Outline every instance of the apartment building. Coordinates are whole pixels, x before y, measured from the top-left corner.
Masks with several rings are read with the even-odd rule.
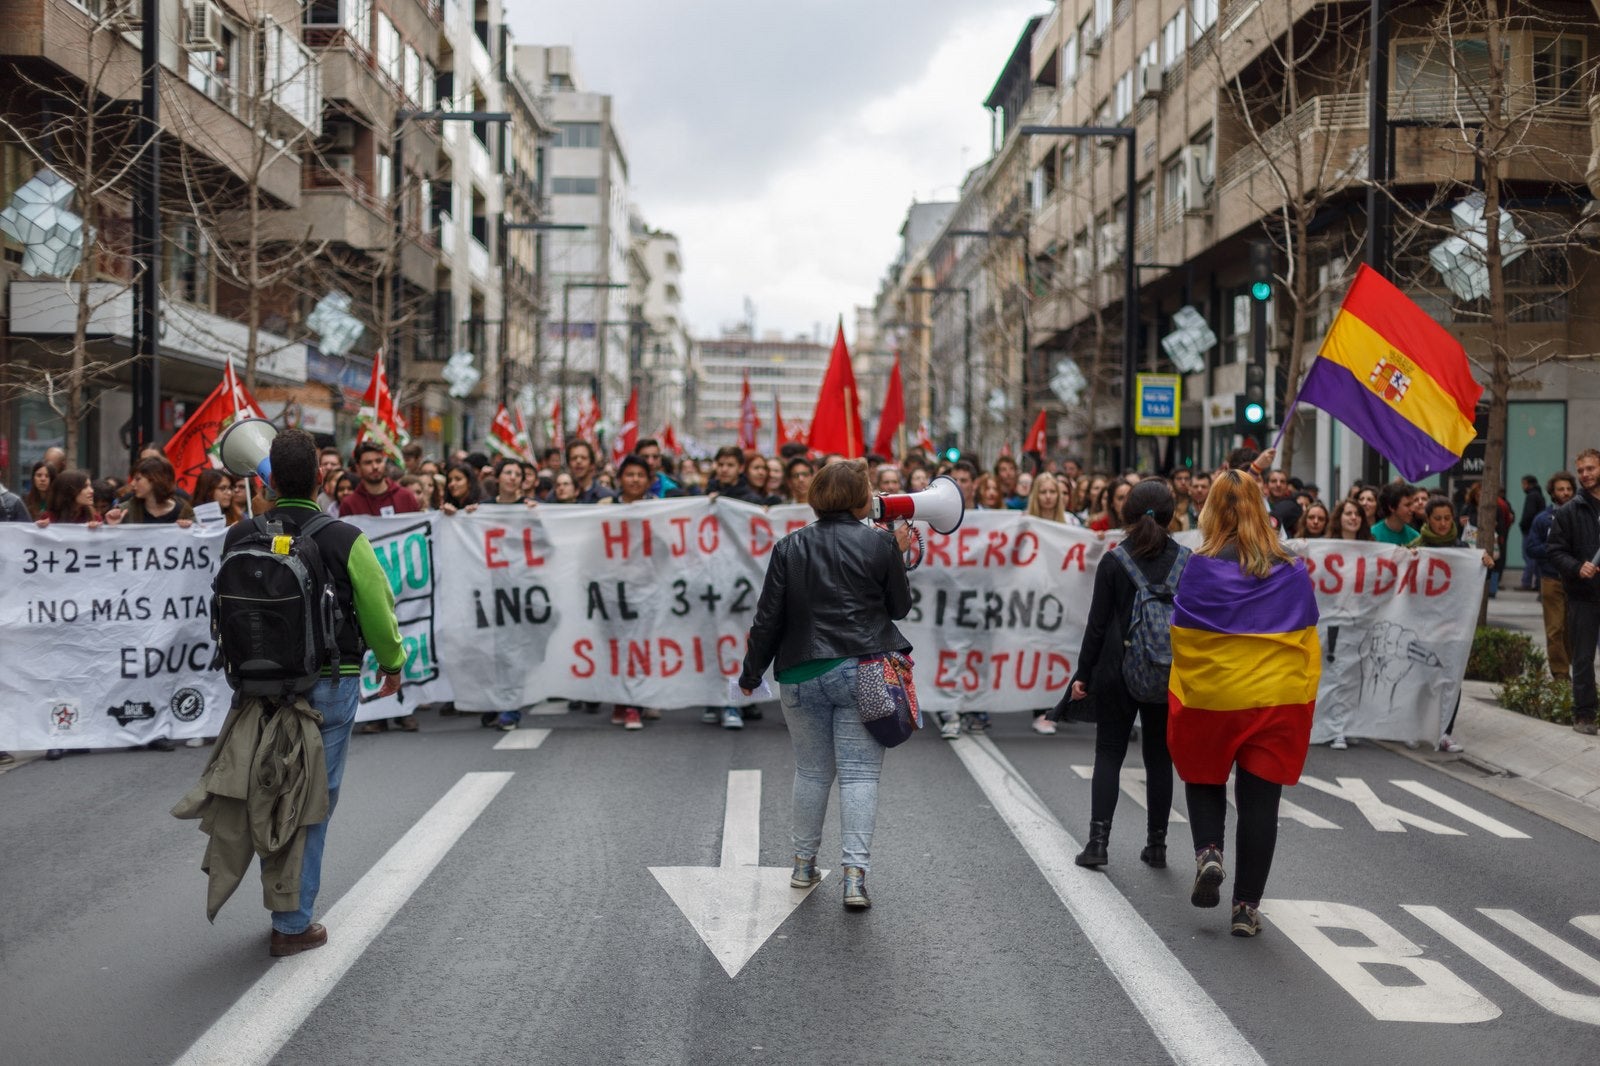
[[[131,412],[133,311],[132,184],[125,170],[138,151],[134,119],[142,70],[136,5],[110,0],[3,0],[0,4],[0,80],[8,87],[0,106],[0,206],[48,169],[72,186],[56,222],[82,221],[79,240],[88,269],[78,273],[75,262],[43,262],[17,241],[6,237],[0,269],[6,312],[0,327],[0,377],[6,387],[0,410],[0,478],[16,485],[46,448],[66,442],[68,411],[76,435],[73,460],[113,471],[125,461]],[[294,389],[307,380],[308,348],[294,337],[294,304],[279,291],[251,300],[239,277],[236,236],[226,224],[229,212],[251,203],[268,212],[299,207],[301,160],[321,124],[322,96],[318,72],[300,41],[301,6],[289,0],[181,4],[162,2],[157,71],[164,120],[159,134],[163,223],[161,349],[158,434],[167,435],[180,423],[187,408],[212,390],[228,357],[240,364],[253,336],[257,386]],[[83,391],[70,390],[75,372]]]
[[[500,65],[503,78],[503,101],[511,116],[502,171],[504,211],[497,236],[501,265],[505,327],[501,334],[501,393],[520,406],[532,427],[543,421],[539,412],[548,410],[541,393],[548,367],[548,349],[541,326],[548,315],[548,297],[542,265],[545,233],[532,227],[544,225],[548,207],[543,192],[543,143],[557,132],[546,115],[540,95],[512,61]],[[501,56],[513,56],[515,47],[505,26]]]
[[[776,333],[768,333],[757,339],[746,325],[725,328],[719,337],[694,341],[697,366],[697,419],[693,424],[693,435],[702,447],[709,450],[738,442],[744,380],[748,379],[760,422],[758,446],[765,453],[772,451],[775,438],[774,396],[786,422],[809,426],[832,346],[807,337],[787,339]]]
[[[1159,443],[1145,438],[1137,459],[1142,466],[1215,465],[1236,441],[1234,409],[1250,350],[1249,243],[1272,240],[1277,275],[1265,342],[1281,382],[1268,405],[1283,405],[1295,312],[1285,282],[1304,277],[1300,365],[1311,358],[1364,249],[1370,52],[1364,5],[1216,0],[1064,0],[1024,37],[994,108],[998,140],[987,180],[991,227],[1025,226],[1028,342],[1024,404],[1053,408],[1071,429],[1068,446],[1106,468],[1131,465],[1116,445],[1121,425],[1123,219],[1129,195],[1135,197],[1138,321],[1134,358],[1138,370],[1175,371],[1160,344],[1180,306],[1198,308],[1217,339],[1200,370],[1185,375],[1180,435]],[[1592,314],[1600,281],[1583,249],[1581,189],[1592,144],[1584,88],[1600,39],[1592,5],[1521,5],[1501,27],[1506,74],[1501,110],[1513,117],[1516,148],[1498,158],[1507,206],[1526,252],[1506,265],[1509,350],[1514,368],[1507,474],[1547,473],[1571,460],[1600,397],[1591,354],[1600,349],[1600,331]],[[1487,299],[1452,294],[1429,258],[1451,226],[1450,209],[1480,184],[1472,156],[1489,83],[1485,35],[1442,2],[1397,5],[1389,19],[1387,103],[1395,217],[1390,229],[1390,274],[1481,361],[1488,356]],[[1360,443],[1322,412],[1298,412],[1294,472],[1329,487],[1361,475]],[[1025,124],[1133,127],[1135,185],[1126,187],[1126,139],[1021,137]],[[1046,389],[1050,366],[1068,357],[1083,369],[1088,388],[1070,410]],[[1292,36],[1300,62],[1286,71],[1278,48]],[[1471,451],[1465,465],[1442,480],[1474,475]],[[1439,25],[1457,16],[1449,35]]]
[[[587,89],[568,46],[523,45],[515,48],[514,61],[519,73],[541,93],[556,132],[545,147],[545,170],[550,222],[583,229],[553,231],[544,238],[544,264],[547,271],[550,315],[545,340],[551,347],[551,375],[570,426],[580,398],[592,393],[600,403],[604,422],[618,424],[632,384],[630,357],[635,343],[637,301],[630,301],[629,259],[634,254],[627,158],[609,95]]]
[[[907,420],[914,426],[924,422],[937,437],[946,423],[952,406],[959,403],[959,360],[941,363],[934,359],[935,337],[934,310],[936,303],[947,326],[937,339],[941,349],[949,338],[947,311],[951,294],[934,292],[936,278],[927,256],[934,239],[947,228],[959,205],[953,201],[911,203],[899,232],[900,250],[881,282],[874,304],[875,320],[871,338],[858,337],[858,346],[875,353],[899,351]],[[871,421],[881,407],[884,397],[880,391],[871,406],[863,395],[863,419]],[[888,367],[882,369],[886,389]],[[954,331],[959,344],[960,326]]]
[[[645,280],[641,288],[642,337],[640,365],[635,375],[640,391],[640,421],[642,433],[654,433],[667,423],[684,427],[692,413],[690,383],[693,377],[690,333],[683,316],[683,258],[679,238],[671,232],[653,229],[636,220],[636,242]]]

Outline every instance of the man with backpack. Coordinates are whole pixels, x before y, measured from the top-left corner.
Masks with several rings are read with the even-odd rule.
[[[255,686],[270,684],[268,671],[287,678],[286,689],[303,692],[304,698],[322,717],[320,728],[327,779],[329,819],[337,801],[361,689],[360,675],[366,649],[373,651],[383,678],[378,699],[399,692],[404,658],[390,585],[365,534],[352,525],[324,515],[314,502],[318,473],[318,449],[310,433],[290,428],[279,433],[270,445],[271,483],[277,495],[275,506],[256,521],[241,521],[228,530],[218,574],[217,623],[229,678],[245,699]],[[270,647],[250,647],[250,633],[273,632],[269,627],[244,625],[230,628],[230,592],[237,601],[250,593],[249,580],[267,569],[266,556],[303,561],[295,571],[310,602],[303,607],[310,617],[305,647],[290,647],[294,634]],[[329,933],[311,917],[318,892],[327,820],[305,827],[298,910],[273,913],[269,953],[278,958],[325,945]],[[292,675],[314,668],[316,680],[302,689]],[[248,569],[229,568],[231,556],[258,560]]]

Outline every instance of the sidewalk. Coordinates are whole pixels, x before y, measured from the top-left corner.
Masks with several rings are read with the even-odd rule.
[[[1468,681],[1463,684],[1462,700],[1453,735],[1466,749],[1462,756],[1411,750],[1392,744],[1391,749],[1493,793],[1600,842],[1600,738],[1575,733],[1570,727],[1541,721],[1501,708],[1495,698],[1497,683]],[[1512,570],[1489,606],[1489,625],[1531,634],[1542,651],[1544,643],[1542,615],[1536,594],[1516,589],[1516,573]]]

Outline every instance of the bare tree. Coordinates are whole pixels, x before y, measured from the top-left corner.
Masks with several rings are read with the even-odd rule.
[[[1453,323],[1464,336],[1473,366],[1488,379],[1488,429],[1477,519],[1479,547],[1496,549],[1498,498],[1503,487],[1508,401],[1513,383],[1553,360],[1593,362],[1594,353],[1572,353],[1559,341],[1531,330],[1512,335],[1512,321],[1571,321],[1587,314],[1570,302],[1578,250],[1587,248],[1580,215],[1587,150],[1585,138],[1561,135],[1585,123],[1585,103],[1596,70],[1579,43],[1585,38],[1562,13],[1505,0],[1450,0],[1428,7],[1423,39],[1396,72],[1396,95],[1390,108],[1420,125],[1416,155],[1427,163],[1410,190],[1384,186],[1396,218],[1396,276],[1436,318]],[[1436,268],[1455,256],[1462,271],[1447,280]],[[1512,44],[1532,41],[1533,56],[1512,54]],[[1508,199],[1527,195],[1535,206],[1508,207]],[[1436,258],[1433,251],[1454,238],[1452,254]],[[1513,285],[1514,273],[1532,285]],[[1420,186],[1426,195],[1409,200]],[[1532,58],[1527,68],[1511,65]]]
[[[167,112],[170,124],[179,131],[176,187],[181,191],[183,213],[200,230],[218,275],[239,295],[246,338],[243,367],[245,386],[255,389],[260,360],[275,353],[262,350],[263,317],[269,303],[278,304],[278,317],[286,319],[295,297],[290,282],[308,270],[323,254],[327,246],[289,212],[296,203],[281,197],[299,192],[301,156],[311,153],[321,126],[317,57],[299,42],[297,28],[286,27],[269,16],[269,5],[261,0],[243,0],[244,38],[230,45],[245,61],[231,66],[226,51],[191,48],[185,58],[203,85],[202,92],[249,126],[242,152],[225,159],[197,148],[221,139],[210,135],[213,112],[188,104],[194,98],[172,93]],[[273,190],[275,169],[280,187],[287,175],[294,188]]]
[[[1286,397],[1295,395],[1303,373],[1315,315],[1327,287],[1342,282],[1339,271],[1317,278],[1318,260],[1340,264],[1355,237],[1348,225],[1314,237],[1312,227],[1333,201],[1348,196],[1365,170],[1365,67],[1361,46],[1365,10],[1349,5],[1315,5],[1301,17],[1296,0],[1262,0],[1233,32],[1261,50],[1259,60],[1227,77],[1223,48],[1210,51],[1223,85],[1220,102],[1233,130],[1245,141],[1218,179],[1218,197],[1229,184],[1264,216],[1264,235],[1275,245],[1283,270],[1274,311],[1287,336],[1273,360],[1287,377]],[[1296,445],[1293,420],[1284,427],[1279,465],[1290,469]]]
[[[122,39],[121,9],[102,4],[99,14],[75,10],[82,27],[81,73],[63,70],[44,75],[19,64],[9,64],[1,77],[8,86],[8,108],[0,114],[0,127],[40,167],[66,180],[76,191],[76,213],[83,219],[82,256],[76,268],[62,280],[75,310],[70,340],[60,344],[40,343],[49,358],[39,361],[17,360],[0,392],[40,397],[63,421],[66,452],[75,459],[80,455],[82,425],[96,401],[91,387],[132,362],[132,355],[103,358],[90,350],[91,324],[97,311],[124,297],[139,272],[129,244],[130,174],[143,152],[137,125],[137,89],[142,72],[137,49]],[[106,278],[114,283],[106,290],[93,283]]]

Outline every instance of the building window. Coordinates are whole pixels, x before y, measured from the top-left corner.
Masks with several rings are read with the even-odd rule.
[[[1113,0],[1094,0],[1093,15],[1094,36],[1103,36],[1110,25],[1113,11]]]
[[[1065,88],[1073,86],[1077,80],[1079,69],[1079,37],[1074,33],[1068,37],[1062,49],[1061,58],[1061,69],[1060,84]]]
[[[1163,70],[1170,70],[1181,61],[1185,53],[1186,41],[1184,11],[1181,6],[1176,13],[1164,26],[1161,32],[1161,61]]]
[[[168,255],[166,288],[172,297],[197,306],[209,309],[212,305],[212,283],[211,250],[199,228],[192,223],[181,223],[171,236]]]
[[[1575,36],[1558,36],[1535,34],[1533,38],[1533,64],[1532,69],[1536,103],[1579,107],[1583,102],[1578,90],[1585,59],[1585,39]]]
[[[1186,166],[1182,153],[1165,163],[1162,174],[1163,190],[1163,203],[1171,205],[1182,203],[1185,193]]]
[[[1219,0],[1192,0],[1191,7],[1191,22],[1193,39],[1197,40],[1211,28],[1216,23],[1218,16]]]
[[[598,182],[596,178],[588,177],[553,177],[550,182],[552,195],[574,195],[593,196],[598,194]]]
[[[403,84],[403,72],[401,68],[401,44],[398,32],[388,16],[380,12],[377,18],[377,58],[380,69],[396,84]]]
[[[599,123],[588,123],[562,123],[550,143],[552,147],[563,148],[586,148],[595,149],[601,147],[601,127]]]
[[[1134,83],[1134,70],[1127,70],[1116,81],[1113,103],[1112,116],[1116,124],[1121,125],[1133,109]]]

